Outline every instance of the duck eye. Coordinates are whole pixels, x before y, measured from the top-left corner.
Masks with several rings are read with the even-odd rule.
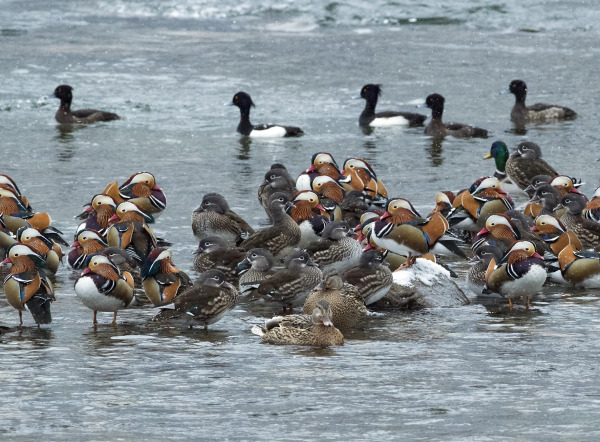
[[[237,100],[238,98],[237,94],[234,98],[234,100]]]
[[[254,258],[258,256],[256,255],[258,254],[254,253],[250,256]]]

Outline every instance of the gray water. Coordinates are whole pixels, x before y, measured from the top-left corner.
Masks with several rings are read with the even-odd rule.
[[[283,161],[294,174],[308,167],[312,152],[330,151],[339,162],[350,156],[367,158],[392,195],[409,198],[419,210],[431,209],[436,191],[463,188],[495,167],[482,159],[494,139],[503,139],[510,147],[525,139],[541,144],[545,158],[561,172],[584,179],[583,192],[590,195],[598,184],[599,9],[595,1],[548,1],[531,5],[517,0],[432,2],[283,2],[274,7],[268,1],[71,1],[50,2],[3,1],[0,10],[0,120],[2,171],[15,179],[36,210],[49,212],[69,241],[76,226],[75,214],[111,180],[123,181],[136,171],[151,170],[169,199],[154,231],[171,241],[176,266],[191,273],[194,244],[189,218],[204,193],[216,191],[225,195],[233,208],[256,225],[265,218],[254,193],[271,161]],[[10,439],[295,439],[310,438],[488,440],[515,438],[530,440],[598,440],[600,397],[596,372],[600,322],[598,292],[549,287],[535,300],[532,314],[492,315],[480,304],[410,313],[388,312],[369,318],[362,328],[347,336],[345,347],[322,349],[263,346],[249,328],[262,320],[240,306],[208,331],[179,329],[147,322],[156,313],[148,308],[120,311],[117,327],[110,326],[111,314],[99,314],[101,325],[94,331],[91,312],[77,300],[73,288],[75,273],[65,265],[57,273],[53,323],[38,330],[27,315],[24,328],[0,337],[0,437]],[[379,109],[414,110],[414,102],[436,91],[446,97],[445,120],[470,123],[493,131],[489,140],[446,140],[437,145],[419,129],[383,128],[365,136],[356,125],[364,102],[349,99],[369,82],[384,84]],[[508,118],[514,97],[498,95],[516,77],[529,83],[529,102],[556,102],[573,108],[581,115],[576,121],[532,127],[524,134],[514,131]],[[239,117],[237,109],[223,106],[239,89],[250,93],[257,106],[252,113],[253,123],[272,122],[301,126],[308,134],[297,140],[241,140],[235,130]],[[59,103],[47,97],[59,83],[74,86],[74,108],[94,107],[119,113],[124,120],[68,130],[57,126],[53,117]],[[0,324],[16,327],[18,315],[0,295]],[[464,290],[465,263],[452,263]]]

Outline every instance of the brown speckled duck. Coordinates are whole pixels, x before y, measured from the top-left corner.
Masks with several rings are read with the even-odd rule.
[[[193,263],[195,270],[201,273],[213,269],[217,269],[223,272],[227,281],[237,285],[238,282],[238,272],[237,267],[238,263],[244,259],[246,255],[245,249],[238,247],[229,247],[225,241],[220,236],[211,236],[200,241],[197,249],[194,253],[195,257]]]
[[[224,197],[217,193],[208,193],[203,196],[202,203],[192,214],[192,230],[194,235],[199,241],[210,236],[220,236],[231,246],[239,244],[254,231],[250,225],[236,213],[230,209],[228,204]]]
[[[325,278],[331,274],[341,273],[357,265],[361,257],[363,246],[353,237],[357,234],[343,221],[333,221],[325,226],[320,239],[308,246],[306,250],[311,257],[312,261],[317,264],[322,271]]]
[[[363,298],[365,305],[369,305],[376,302],[385,296],[392,285],[393,281],[393,276],[385,259],[385,253],[378,250],[365,250],[361,257],[358,266],[352,268],[342,274],[342,279],[355,287]]]

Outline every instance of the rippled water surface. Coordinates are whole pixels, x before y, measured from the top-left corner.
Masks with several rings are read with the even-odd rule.
[[[2,172],[15,179],[36,210],[49,212],[69,240],[82,207],[111,180],[122,181],[141,169],[153,172],[168,198],[168,208],[156,224],[156,233],[171,241],[177,267],[191,272],[194,244],[189,217],[205,192],[216,191],[226,196],[232,208],[257,225],[264,217],[254,193],[271,161],[283,161],[294,174],[307,167],[312,153],[325,149],[341,161],[351,155],[368,158],[392,195],[409,198],[421,211],[432,207],[437,190],[457,190],[494,171],[493,164],[482,160],[494,139],[504,139],[510,147],[527,138],[541,145],[546,159],[560,171],[584,179],[583,193],[591,194],[598,184],[598,33],[600,14],[595,1],[549,1],[530,6],[523,1],[376,2],[342,2],[192,1],[4,2],[0,15],[0,120]],[[207,332],[151,324],[152,309],[121,311],[117,327],[110,326],[111,314],[99,314],[101,325],[94,331],[91,312],[78,301],[73,290],[74,272],[63,266],[57,275],[53,323],[38,330],[25,315],[26,327],[0,337],[1,371],[0,438],[93,439],[307,439],[317,437],[383,440],[456,439],[597,440],[600,405],[597,366],[600,318],[597,291],[549,287],[535,301],[531,315],[492,316],[481,304],[411,313],[389,312],[369,318],[362,328],[347,336],[345,347],[321,350],[261,345],[249,328],[262,320],[240,306]],[[356,125],[363,103],[349,98],[370,81],[384,85],[379,108],[414,110],[414,102],[435,91],[447,97],[445,119],[475,124],[494,132],[490,140],[454,140],[435,143],[419,129],[381,128],[366,136]],[[529,128],[525,134],[514,131],[508,118],[514,98],[497,94],[517,77],[529,83],[529,103],[551,101],[570,106],[581,114],[575,121]],[[243,141],[236,133],[238,109],[222,106],[239,90],[250,92],[256,105],[251,121],[300,125],[308,134],[299,140]],[[59,83],[74,86],[74,108],[96,107],[121,114],[124,120],[75,129],[58,128],[53,117],[59,103],[47,97]],[[0,325],[17,325],[17,313],[0,295]],[[466,264],[452,262],[462,288]]]

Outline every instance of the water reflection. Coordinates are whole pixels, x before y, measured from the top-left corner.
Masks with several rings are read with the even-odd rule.
[[[367,135],[367,136],[372,134],[374,130],[374,128],[370,126],[359,126],[359,127],[364,134]]]
[[[16,332],[9,334],[11,341],[21,341],[27,345],[30,349],[45,349],[51,346],[54,339],[54,331],[50,328],[44,328],[36,326],[29,327],[18,327],[13,330]]]
[[[56,140],[62,147],[62,149],[58,150],[58,161],[63,162],[69,162],[74,157],[75,149],[74,143],[75,139],[74,132],[83,128],[85,126],[79,125],[72,125],[60,124],[56,126],[58,133],[54,136],[54,140]]]
[[[444,158],[443,155],[443,148],[442,144],[445,137],[432,137],[431,140],[431,145],[426,148],[432,167],[438,167],[443,165]]]
[[[244,161],[247,161],[251,159],[250,152],[250,146],[252,145],[252,141],[251,137],[246,136],[242,136],[239,140],[240,147],[238,151],[237,159]]]

